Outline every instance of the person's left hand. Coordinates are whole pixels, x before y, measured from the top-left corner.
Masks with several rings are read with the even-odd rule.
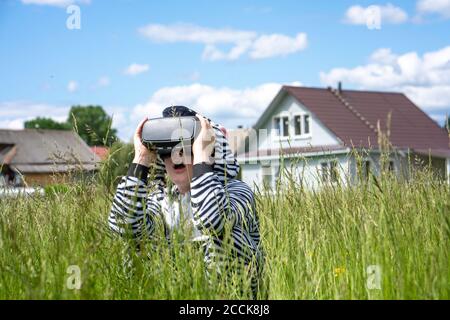
[[[199,119],[201,124],[201,129],[198,136],[195,140],[193,144],[193,148],[192,149],[194,158],[193,163],[195,165],[204,162],[209,164],[213,163],[212,153],[214,149],[215,141],[215,135],[214,130],[211,125],[210,122],[200,115],[198,114],[196,115]]]

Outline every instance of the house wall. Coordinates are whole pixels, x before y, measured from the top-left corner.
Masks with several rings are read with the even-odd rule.
[[[254,188],[256,183],[256,185],[258,185],[262,182],[261,171],[261,164],[260,163],[256,164],[241,164],[241,180],[246,183],[252,188]]]
[[[24,179],[26,183],[30,186],[45,186],[51,184],[61,184],[66,183],[70,181],[69,175],[67,174],[63,174],[43,173],[28,173],[24,174]]]
[[[396,153],[389,156],[389,161],[392,161],[394,165],[394,171],[397,177],[403,179],[410,179],[410,171],[416,169],[423,169],[430,166],[432,171],[437,178],[443,180],[447,180],[446,171],[446,160],[442,158],[431,157],[431,158],[425,156],[413,154],[409,155],[406,153]],[[371,161],[371,170],[375,176],[379,176],[381,172],[380,155],[379,153],[371,153],[371,154],[362,158],[362,161]],[[357,168],[356,159],[352,156],[350,167],[352,176],[356,179],[357,175]]]
[[[73,172],[69,173],[23,173],[23,177],[25,181],[28,186],[44,186],[52,184],[65,184],[72,183],[79,180],[83,177],[87,178],[92,176],[93,172],[87,171],[81,173],[77,173]]]
[[[324,182],[323,180],[322,163],[336,162],[336,170],[338,174],[338,183],[342,185],[346,185],[349,177],[349,159],[347,154],[341,154],[339,155],[328,155],[315,157],[311,157],[299,159],[290,159],[285,162],[286,174],[291,175],[297,182],[310,189],[317,189],[324,184],[337,183],[330,180]],[[286,182],[287,180],[282,178],[282,181]]]
[[[286,148],[290,146],[295,147],[321,146],[326,145],[336,145],[340,143],[339,139],[320,122],[314,115],[309,112],[307,108],[300,103],[295,99],[289,95],[286,95],[280,102],[278,106],[274,108],[274,111],[270,117],[262,124],[261,128],[267,129],[268,134],[267,138],[263,135],[259,141],[259,149],[276,149],[280,147]],[[310,115],[310,135],[303,137],[294,137],[294,116],[298,114],[306,114]],[[290,120],[291,134],[290,138],[277,137],[275,133],[275,128],[273,118],[276,116],[289,116]]]
[[[425,168],[431,166],[431,168],[436,177],[442,180],[446,180],[448,179],[447,174],[447,164],[446,159],[442,158],[438,158],[419,155],[415,155],[411,162],[411,163],[414,167],[421,168]]]
[[[277,159],[269,161],[258,162],[257,164],[251,164],[241,163],[242,176],[242,180],[250,186],[254,188],[255,186],[262,187],[263,185],[265,169],[262,168],[266,165],[269,169],[267,173],[271,174],[265,179],[270,182],[269,186],[275,189],[277,182],[288,183],[289,177],[299,183],[310,189],[318,189],[322,184],[322,163],[325,162],[337,161],[337,169],[339,176],[339,183],[345,185],[351,182],[350,171],[350,166],[351,160],[347,154],[341,154],[339,155],[332,155],[303,158],[287,158],[281,162]]]
[[[353,154],[349,158],[349,175],[351,178],[351,183],[357,183],[358,179],[358,175],[364,175],[363,171],[365,170],[365,162],[368,161],[370,162],[370,172],[376,176],[379,176],[382,170],[380,160],[380,152],[372,152],[364,155],[359,155],[357,159]],[[389,161],[393,162],[393,171],[397,177],[402,178],[407,178],[409,175],[409,168],[407,156],[396,153],[398,154],[393,154],[389,157]],[[357,162],[361,161],[361,163]]]
[[[357,184],[359,179],[365,177],[364,168],[366,160],[370,163],[369,168],[372,175],[379,176],[381,172],[380,155],[378,152],[373,152],[363,156],[361,155],[356,158],[354,154],[325,155],[312,157],[300,158],[295,159],[291,158],[285,158],[283,164],[285,168],[284,173],[294,178],[297,183],[301,183],[306,187],[310,189],[317,189],[324,185],[322,178],[322,162],[338,161],[339,184],[344,186]],[[263,183],[263,169],[260,161],[256,164],[251,164],[241,163],[242,176],[242,180],[251,186],[257,185],[262,187]],[[398,178],[408,178],[410,162],[415,162],[408,159],[406,155],[394,154],[389,159],[393,164],[393,171]],[[270,166],[271,180],[270,186],[274,188],[278,180],[287,183],[287,179],[282,174],[280,178],[277,175],[278,169],[281,165],[279,159],[275,159],[264,163]],[[432,165],[433,171],[441,177],[445,177],[445,168],[446,164],[445,159],[432,159]]]

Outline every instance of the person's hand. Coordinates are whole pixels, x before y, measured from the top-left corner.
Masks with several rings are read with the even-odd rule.
[[[134,141],[135,157],[134,155],[133,163],[139,164],[148,167],[150,166],[150,164],[156,161],[156,151],[152,151],[148,149],[142,144],[141,140],[142,134],[142,130],[145,123],[149,119],[145,118],[139,123],[139,124],[135,132],[134,137]]]
[[[203,162],[211,164],[213,163],[212,153],[214,149],[215,137],[214,130],[209,122],[203,117],[197,114],[201,124],[201,129],[198,136],[195,140],[193,144],[193,148],[192,149],[194,158],[193,165],[198,164]]]

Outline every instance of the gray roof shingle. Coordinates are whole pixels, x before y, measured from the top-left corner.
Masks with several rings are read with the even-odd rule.
[[[11,130],[0,129],[0,145],[4,146],[3,151],[5,152],[0,152],[0,163],[2,163],[7,150],[13,145],[17,146],[17,152],[10,164],[22,172],[62,172],[67,171],[76,167],[80,167],[85,170],[92,170],[100,160],[98,157],[76,133],[72,131],[51,130],[37,129]]]

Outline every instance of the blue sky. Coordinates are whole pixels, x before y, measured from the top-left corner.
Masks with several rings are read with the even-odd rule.
[[[450,0],[380,1],[198,1],[78,0],[1,0],[0,5],[0,127],[20,128],[24,120],[44,115],[63,121],[70,106],[76,104],[100,104],[111,114],[122,139],[128,140],[138,120],[146,115],[155,116],[165,107],[173,103],[180,103],[191,106],[231,128],[239,124],[252,125],[282,84],[300,84],[308,86],[335,85],[341,79],[345,88],[376,90],[392,90],[404,92],[440,124],[450,110]],[[72,3],[80,8],[81,29],[67,29],[66,22],[70,15],[65,10]],[[380,13],[379,30],[369,26],[367,20]]]

